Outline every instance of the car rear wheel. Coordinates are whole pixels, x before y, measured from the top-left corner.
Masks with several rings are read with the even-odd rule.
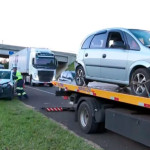
[[[77,85],[80,86],[87,85],[88,84],[88,80],[86,79],[85,78],[85,72],[82,66],[79,66],[78,68],[77,66],[75,80]]]
[[[144,68],[139,68],[141,69],[137,69],[132,75],[131,80],[131,84],[130,82],[131,86],[131,90],[132,94],[139,96],[143,96],[145,97],[149,96],[150,88],[150,71],[148,69]]]

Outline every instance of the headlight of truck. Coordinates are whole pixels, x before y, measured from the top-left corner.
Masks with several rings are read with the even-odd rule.
[[[52,81],[55,81],[56,80],[55,76],[53,76]]]
[[[39,80],[39,78],[37,74],[34,74],[34,80]]]

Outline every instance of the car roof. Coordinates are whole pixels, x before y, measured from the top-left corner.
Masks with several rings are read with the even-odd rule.
[[[129,31],[129,29],[117,27],[113,27],[115,28],[108,28],[100,30],[94,33],[95,34],[106,32],[112,30],[118,30],[125,31]]]
[[[13,70],[7,69],[0,69],[0,71],[11,71]]]
[[[107,32],[111,30],[119,30],[123,31],[130,32],[129,29],[125,28],[116,27],[112,28],[108,28],[97,31],[92,33],[85,37],[81,44],[82,45],[85,41],[85,39],[88,39],[86,38],[92,36],[96,34],[103,33]]]

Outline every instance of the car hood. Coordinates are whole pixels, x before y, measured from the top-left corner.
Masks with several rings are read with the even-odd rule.
[[[10,82],[10,79],[0,79],[0,84],[4,84]]]

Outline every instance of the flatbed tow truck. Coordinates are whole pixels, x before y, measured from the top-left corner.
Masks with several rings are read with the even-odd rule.
[[[108,86],[104,87],[92,87],[78,86],[74,84],[66,83],[65,82],[53,81],[52,84],[60,89],[56,92],[56,96],[67,96],[72,103],[75,110],[75,118],[79,123],[81,129],[86,133],[103,132],[107,129],[117,133],[150,147],[150,98],[134,96],[135,95],[130,95],[128,91],[123,93],[116,91],[116,88],[112,88]]]

